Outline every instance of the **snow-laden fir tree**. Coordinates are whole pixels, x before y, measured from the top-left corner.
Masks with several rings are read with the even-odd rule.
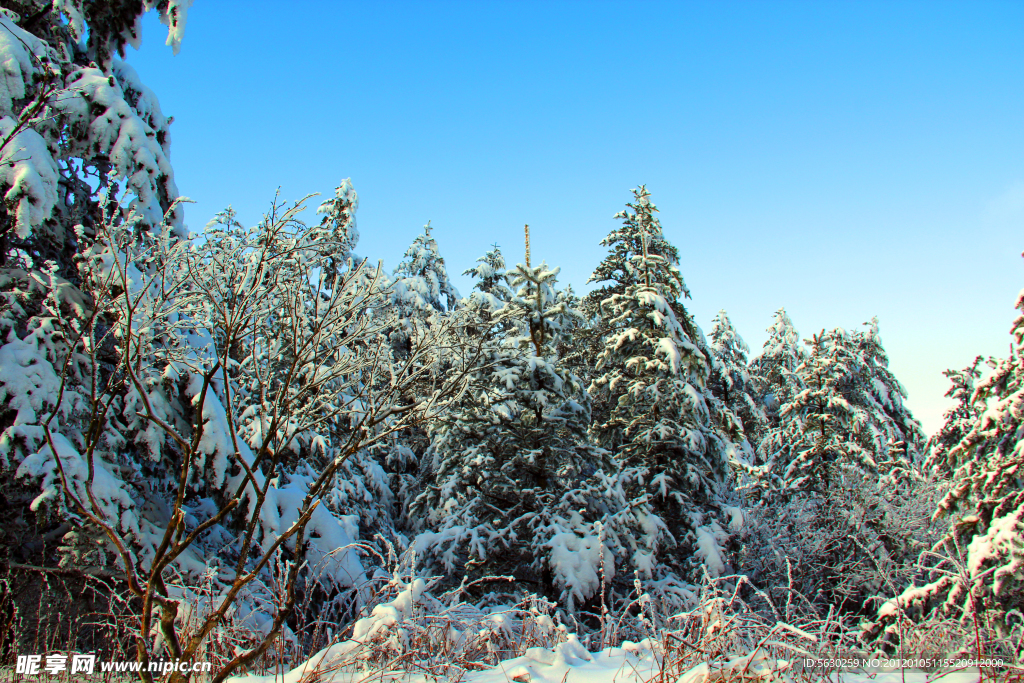
[[[769,418],[777,417],[778,408],[799,390],[799,385],[794,383],[794,371],[803,361],[805,354],[799,335],[785,309],[781,307],[776,313],[772,324],[768,329],[768,338],[763,346],[761,354],[751,361],[752,371],[761,379],[765,392],[763,400]]]
[[[752,375],[748,359],[749,347],[735,329],[725,310],[720,310],[713,321],[709,337],[709,345],[716,361],[711,374],[710,386],[713,392],[740,421],[743,436],[753,448],[767,427],[767,418],[761,398],[763,394],[756,375]]]
[[[862,407],[866,417],[866,428],[861,430],[863,439],[884,472],[921,467],[926,438],[920,425],[904,402],[907,396],[906,390],[888,367],[888,357],[879,334],[878,320],[875,316],[870,322],[864,324],[865,329],[849,333],[849,340],[859,360],[859,372],[847,394],[848,399]]]
[[[147,252],[153,241],[184,237],[183,214],[170,161],[170,119],[163,115],[155,94],[144,85],[132,67],[112,57],[128,44],[138,45],[141,15],[149,6],[126,2],[84,3],[70,0],[53,9],[26,2],[6,2],[0,20],[0,63],[5,64],[0,86],[0,279],[0,349],[7,386],[0,397],[0,467],[4,472],[7,515],[0,517],[0,527],[9,533],[11,551],[32,565],[43,562],[32,548],[36,534],[58,530],[65,510],[57,500],[39,498],[39,487],[16,482],[13,475],[24,459],[45,450],[44,426],[54,409],[61,415],[49,423],[55,445],[82,448],[90,433],[101,437],[92,452],[95,473],[105,481],[100,500],[110,514],[123,520],[127,534],[136,533],[139,523],[137,461],[159,457],[159,430],[142,426],[132,413],[132,395],[102,396],[95,391],[115,368],[109,334],[83,340],[91,307],[98,306],[89,290],[96,258],[109,270],[112,260]],[[97,243],[97,233],[108,219],[121,223],[130,211],[136,238],[119,253]],[[174,388],[156,381],[150,388],[153,402],[173,426],[185,411]],[[162,4],[159,10],[169,29],[168,42],[178,48],[184,26],[184,9],[176,2]],[[94,542],[85,566],[105,560]],[[107,333],[115,320],[105,315],[95,322]],[[85,418],[98,404],[104,407],[94,422]],[[131,199],[125,207],[117,206],[122,189]],[[102,366],[91,363],[99,354]]]
[[[424,227],[423,233],[416,237],[393,272],[395,298],[398,305],[412,312],[445,312],[454,310],[461,296],[449,279],[443,258],[440,254],[437,242],[431,235],[432,228],[429,222]]]
[[[509,287],[510,278],[506,270],[505,259],[498,245],[494,244],[484,255],[477,259],[477,265],[464,271],[462,275],[468,275],[477,280],[474,286],[474,291],[470,298],[485,301],[491,310],[495,311],[503,307],[512,297],[512,293]]]
[[[354,254],[359,238],[355,214],[358,207],[358,196],[352,185],[350,178],[346,178],[335,188],[334,195],[323,202],[317,209],[317,213],[323,215],[320,225],[312,232],[313,239],[330,246],[331,251],[330,256],[335,271],[340,271],[353,265],[349,263],[350,259],[356,263],[361,260]]]
[[[957,403],[944,413],[944,421],[938,432],[931,436],[926,447],[927,459],[923,468],[926,473],[942,479],[950,479],[955,471],[963,464],[958,458],[968,455],[964,450],[955,448],[971,430],[978,419],[985,404],[974,401],[975,386],[982,374],[979,368],[984,360],[978,355],[972,364],[960,370],[947,370],[942,373],[950,380],[952,385],[945,396]]]
[[[444,325],[444,321],[459,304],[460,295],[450,280],[436,240],[431,234],[432,227],[429,221],[408,248],[392,275],[390,313],[394,315],[394,324],[390,334],[393,352],[398,360],[408,358],[418,338],[422,338],[430,330]],[[388,469],[392,477],[401,479],[403,493],[400,497],[400,507],[404,508],[413,494],[410,477],[419,469],[418,461],[427,447],[429,440],[422,427],[416,427],[396,436],[393,447],[387,456]],[[423,379],[414,389],[411,400],[419,400],[430,394],[438,376]],[[450,369],[443,364],[437,367],[437,372],[442,375]]]
[[[663,560],[701,576],[697,565],[703,564],[713,576],[724,573],[729,564],[725,547],[740,519],[725,519],[732,492],[731,463],[737,448],[712,418],[708,382],[712,362],[691,335],[693,327],[679,298],[688,293],[678,268],[678,251],[666,241],[648,192],[644,186],[633,190],[634,200],[617,216],[624,223],[603,242],[612,249],[590,279],[609,282],[603,289],[610,294],[599,303],[605,334],[590,390],[594,398],[608,407],[601,420],[592,426],[592,434],[599,446],[611,450],[625,466],[643,468],[647,471],[646,487],[659,514],[665,519],[678,545],[674,558]]]
[[[874,321],[866,332],[824,331],[806,342],[809,352],[794,370],[779,369],[786,387],[796,392],[778,408],[776,419],[759,446],[765,463],[751,470],[753,485],[749,487],[758,501],[753,514],[752,535],[746,540],[745,568],[768,584],[788,582],[814,603],[856,609],[911,571],[923,544],[936,538],[925,511],[930,499],[910,458],[920,442],[920,428],[902,405],[903,389],[889,371]],[[780,557],[792,559],[792,573],[780,572]]]
[[[952,643],[951,656],[1018,656],[1024,630],[1020,617],[1024,609],[1024,450],[1024,290],[1015,301],[1019,313],[1012,325],[1013,346],[1009,358],[988,360],[991,372],[979,378],[976,363],[961,373],[948,373],[955,384],[952,393],[961,398],[961,405],[949,412],[943,432],[948,436],[963,432],[959,441],[950,448],[941,440],[934,440],[932,458],[939,468],[954,468],[950,489],[940,502],[935,517],[950,520],[949,532],[921,561],[931,570],[924,579],[882,605],[876,621],[865,628],[864,639],[871,640],[881,637],[895,644],[906,629],[905,618],[954,618],[963,626],[963,640]],[[965,406],[963,400],[972,383],[974,388]]]
[[[779,408],[779,426],[766,438],[766,442],[778,447],[769,460],[769,467],[785,489],[811,488],[819,491],[828,487],[830,477],[838,476],[838,472],[830,469],[831,465],[854,464],[871,473],[877,472],[877,463],[870,452],[862,447],[857,436],[868,420],[859,407],[843,394],[855,390],[861,363],[843,330],[838,329],[827,333],[823,331],[807,342],[811,351],[795,372],[801,379],[803,390]]]
[[[960,463],[954,474],[954,485],[940,504],[938,513],[953,517],[954,533],[966,555],[966,568],[971,586],[955,577],[945,601],[948,607],[960,606],[969,612],[975,609],[987,612],[987,618],[998,632],[1004,633],[1011,628],[1014,609],[1018,616],[1024,608],[1024,480],[1020,474],[1024,469],[1024,295],[1023,291],[1017,298],[1016,307],[1020,313],[1011,328],[1014,344],[1009,358],[990,360],[991,373],[977,382],[972,401],[978,416],[970,430],[950,452],[948,461]],[[947,539],[947,551],[955,545]]]
[[[638,473],[619,473],[608,452],[587,443],[590,401],[580,379],[564,368],[556,352],[577,315],[555,289],[557,272],[542,264],[531,268],[520,264],[512,273],[512,285],[519,289],[503,308],[488,314],[486,329],[489,336],[469,390],[459,406],[434,426],[430,452],[434,469],[432,479],[413,507],[413,515],[422,519],[423,531],[416,537],[416,548],[442,566],[449,575],[470,577],[509,574],[559,598],[569,611],[601,590],[602,567],[607,582],[624,563],[650,576],[663,527],[642,501],[628,501],[624,489]],[[482,286],[500,292],[500,283]]]
[[[464,271],[462,275],[468,275],[477,280],[471,293],[461,304],[465,308],[472,309],[472,318],[479,322],[479,329],[471,328],[471,332],[486,334],[492,324],[500,324],[507,328],[510,323],[506,319],[504,323],[494,323],[497,312],[507,305],[514,295],[510,285],[511,275],[506,272],[505,259],[499,247],[496,243],[484,255],[477,259],[477,265]]]
[[[775,482],[787,489],[812,488],[820,491],[829,486],[829,465],[858,467],[866,473],[897,477],[915,475],[914,463],[924,439],[920,426],[904,405],[905,390],[888,368],[887,358],[878,333],[877,320],[873,320],[866,331],[850,333],[840,328],[817,335],[807,342],[810,352],[790,376],[785,386],[801,389],[779,408],[776,424],[770,429],[761,444]]]

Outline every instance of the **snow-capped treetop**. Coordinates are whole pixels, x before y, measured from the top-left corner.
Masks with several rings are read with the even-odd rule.
[[[736,331],[725,310],[721,309],[713,320],[709,338],[711,348],[719,359],[736,366],[745,366],[748,362],[749,347]]]
[[[841,328],[816,335],[805,342],[811,351],[793,372],[780,369],[791,395],[779,408],[776,424],[760,445],[766,460],[773,462],[786,487],[792,489],[808,487],[823,490],[828,488],[827,471],[831,463],[858,468],[865,474],[897,477],[914,476],[914,468],[923,439],[920,426],[902,403],[906,392],[888,369],[886,355],[878,334],[877,319],[867,323],[867,331],[848,332]]]
[[[665,239],[660,223],[655,215],[657,208],[650,200],[650,195],[645,185],[632,190],[634,201],[627,204],[627,208],[615,214],[614,218],[623,220],[622,226],[612,231],[600,244],[612,249],[595,270],[587,282],[607,283],[587,295],[588,308],[595,308],[613,294],[622,294],[629,285],[645,283],[650,287],[654,283],[663,288],[662,294],[674,302],[681,296],[689,298],[690,294],[678,269],[679,256],[677,248]]]
[[[895,449],[891,457],[902,458],[919,465],[922,459],[922,451],[926,438],[920,424],[904,403],[907,394],[906,390],[888,367],[888,358],[879,335],[878,318],[874,317],[870,322],[864,324],[867,330],[853,332],[849,336],[849,342],[855,348],[860,364],[860,374],[857,380],[857,395],[863,408],[867,411],[871,423],[877,431],[877,441]],[[878,448],[878,461],[888,460]]]
[[[510,276],[507,272],[504,257],[498,245],[494,244],[484,255],[477,259],[477,265],[464,271],[463,275],[471,276],[477,280],[474,286],[474,291],[469,298],[474,301],[478,301],[494,311],[500,308],[510,301],[513,295],[510,285]]]
[[[358,208],[358,196],[352,185],[350,178],[346,178],[336,187],[334,196],[324,201],[317,209],[317,213],[324,215],[318,230],[314,231],[315,238],[325,240],[332,244],[332,257],[335,261],[336,268],[340,268],[349,257],[358,259],[353,252],[359,240],[359,234],[356,224],[355,212]]]
[[[752,377],[748,363],[749,348],[733,326],[724,308],[713,319],[709,341],[709,348],[715,360],[710,384],[713,393],[720,398],[733,414],[740,418],[743,433],[749,440],[749,447],[754,447],[767,425],[763,403],[759,399],[763,391],[757,376]]]
[[[795,371],[801,379],[802,390],[780,408],[779,412],[786,438],[779,440],[785,442],[793,456],[788,462],[778,463],[785,486],[790,489],[811,488],[822,490],[828,487],[827,470],[831,463],[841,462],[861,467],[870,473],[877,472],[877,463],[872,457],[876,452],[861,446],[858,436],[869,426],[870,420],[859,400],[851,400],[843,393],[857,390],[856,382],[861,370],[861,363],[844,330],[838,329],[816,335],[806,342],[812,351]]]
[[[799,365],[804,355],[800,342],[800,337],[791,320],[784,308],[780,308],[776,313],[772,324],[768,329],[769,336],[764,345],[761,354],[752,362],[766,367],[781,368],[792,371]]]
[[[400,302],[410,305],[415,309],[425,311],[429,309],[440,312],[453,310],[461,297],[449,279],[444,260],[440,255],[436,241],[431,235],[431,226],[429,221],[424,227],[424,232],[416,238],[407,250],[402,260],[393,272],[396,296]]]
[[[769,336],[759,356],[751,361],[752,369],[764,380],[766,393],[765,402],[767,408],[777,407],[789,399],[797,389],[793,385],[793,373],[805,358],[805,352],[800,343],[800,337],[784,308],[780,308],[776,313],[772,325],[768,328]]]
[[[568,329],[572,318],[579,318],[579,313],[568,308],[563,297],[559,297],[555,285],[560,268],[549,269],[545,261],[539,265],[530,267],[519,263],[511,274],[511,286],[518,289],[508,307],[516,310],[527,326],[528,333],[518,343],[532,346],[534,354],[539,357],[551,354]]]
[[[955,451],[957,458],[967,454],[963,450],[955,448],[973,427],[984,408],[983,404],[974,401],[974,394],[977,382],[982,374],[979,369],[983,360],[981,356],[977,356],[972,364],[961,370],[948,369],[942,373],[951,381],[952,385],[944,396],[957,402],[944,415],[945,420],[940,430],[929,439],[926,449],[927,459],[924,470],[940,476],[950,477],[963,463],[958,459],[950,457]]]

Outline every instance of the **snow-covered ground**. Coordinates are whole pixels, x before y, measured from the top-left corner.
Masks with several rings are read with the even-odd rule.
[[[767,661],[741,657],[715,670],[703,663],[685,672],[667,671],[663,674],[656,658],[649,650],[636,646],[608,648],[597,653],[589,653],[574,639],[550,649],[532,648],[523,656],[504,661],[489,669],[467,673],[464,677],[440,678],[425,673],[407,672],[358,672],[337,670],[332,664],[332,649],[323,651],[301,666],[283,675],[229,677],[228,683],[352,683],[371,682],[432,683],[436,681],[467,683],[700,683],[715,681],[816,681],[805,673],[794,676],[787,674],[785,663],[770,667]],[[978,670],[969,670],[928,673],[917,669],[895,670],[879,670],[867,672],[841,672],[817,679],[845,683],[979,683]]]

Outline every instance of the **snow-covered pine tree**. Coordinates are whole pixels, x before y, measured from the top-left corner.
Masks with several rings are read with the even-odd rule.
[[[888,367],[888,357],[879,335],[878,320],[875,316],[870,322],[864,324],[866,330],[849,333],[849,342],[854,348],[859,360],[859,373],[846,393],[848,400],[859,404],[865,411],[867,428],[861,431],[867,447],[873,450],[873,457],[884,472],[906,471],[920,468],[923,462],[923,450],[926,438],[920,424],[904,403],[907,396],[906,390]]]
[[[725,310],[720,310],[712,322],[709,345],[717,362],[713,368],[709,385],[712,391],[741,422],[743,436],[747,439],[753,450],[767,427],[767,418],[761,398],[763,392],[758,383],[758,375],[752,375],[748,358],[749,347],[735,329]]]
[[[679,298],[688,293],[678,268],[678,252],[665,239],[648,191],[644,186],[634,190],[634,201],[615,216],[624,222],[602,243],[612,248],[608,256],[595,271],[591,281],[610,281],[602,290],[609,295],[599,302],[605,338],[589,391],[607,407],[606,417],[592,426],[592,434],[598,445],[611,450],[624,465],[647,470],[646,488],[658,513],[666,520],[679,548],[674,557],[661,560],[700,577],[697,565],[702,563],[713,576],[722,574],[730,564],[724,547],[736,525],[725,519],[732,491],[730,462],[737,448],[713,421],[708,403],[714,400],[707,385],[712,362],[691,335],[692,327]]]
[[[752,473],[760,499],[755,512],[756,530],[747,543],[749,564],[772,581],[789,581],[777,571],[779,553],[798,560],[793,577],[802,592],[821,604],[840,604],[858,608],[896,576],[907,575],[923,543],[935,537],[923,511],[929,495],[907,454],[916,452],[920,428],[902,405],[903,389],[889,371],[874,321],[867,332],[850,334],[840,328],[816,335],[805,343],[811,350],[793,372],[782,368],[780,373],[788,388],[799,389],[778,410],[776,420],[759,447],[767,460]]]
[[[799,384],[794,384],[794,371],[803,362],[805,354],[799,335],[785,309],[781,307],[776,313],[772,324],[768,329],[769,336],[762,348],[761,354],[750,362],[752,370],[763,381],[765,394],[762,399],[769,419],[777,418],[779,407],[800,390]]]
[[[873,320],[866,331],[851,334],[840,328],[814,336],[807,344],[811,352],[789,377],[788,387],[800,386],[801,390],[780,407],[776,424],[762,443],[762,450],[772,462],[773,477],[787,489],[810,487],[821,491],[827,484],[826,463],[862,468],[863,472],[888,476],[914,476],[914,463],[924,439],[920,426],[903,404],[905,390],[888,368],[887,357],[878,334],[877,320]]]
[[[494,244],[484,255],[477,259],[477,265],[464,271],[462,275],[469,275],[478,280],[474,286],[474,293],[469,297],[486,301],[490,309],[495,311],[503,307],[512,297],[512,293],[509,287],[510,278],[506,271],[505,259],[498,245]]]
[[[461,306],[472,309],[472,316],[480,326],[479,330],[472,326],[470,328],[471,333],[483,334],[488,331],[498,311],[508,304],[514,295],[510,285],[511,277],[506,271],[505,259],[498,245],[496,244],[477,260],[477,265],[464,271],[462,275],[468,275],[477,280],[469,297],[463,300]],[[507,328],[508,322],[502,324]]]
[[[808,488],[820,491],[828,487],[830,478],[839,475],[829,471],[832,465],[852,464],[872,473],[877,472],[877,464],[870,452],[861,447],[857,435],[868,423],[861,407],[847,399],[843,392],[854,390],[861,361],[853,351],[845,331],[838,329],[813,336],[808,342],[811,352],[796,370],[802,381],[803,390],[779,408],[780,436],[771,436],[772,443],[784,443],[786,448],[774,454],[771,467],[777,474],[783,487],[788,490]]]
[[[627,564],[650,574],[662,529],[643,501],[628,501],[623,490],[631,475],[617,472],[608,452],[588,444],[586,432],[590,413],[590,400],[578,377],[563,368],[556,351],[577,315],[555,288],[557,272],[543,264],[531,268],[520,264],[513,272],[512,284],[519,289],[506,306],[490,315],[482,327],[490,335],[464,402],[433,429],[431,451],[436,468],[431,481],[414,505],[413,514],[423,520],[423,531],[416,537],[416,547],[453,574],[474,577],[507,573],[561,599],[569,610],[599,591],[602,564],[607,582],[615,575],[615,567]]]
[[[641,284],[644,274],[637,271],[634,260],[639,254],[647,253],[651,258],[659,259],[674,267],[679,261],[679,250],[666,239],[656,216],[656,208],[639,212],[625,210],[616,214],[615,218],[623,220],[623,225],[610,233],[600,244],[610,248],[610,252],[595,269],[588,282],[601,283],[584,298],[583,306],[594,313],[600,311],[602,302],[617,294],[622,296],[630,286]],[[676,303],[679,296],[690,297],[690,293],[681,276],[674,279],[675,296],[672,303]],[[650,205],[650,195],[642,185],[638,190],[634,190],[637,203],[641,202],[640,196]],[[639,225],[641,220],[649,222],[648,226]]]
[[[391,284],[391,312],[395,315],[390,337],[395,358],[399,360],[407,359],[416,343],[428,330],[444,325],[447,317],[458,307],[460,295],[450,281],[443,258],[440,254],[437,242],[431,234],[432,227],[429,220],[421,234],[416,237],[393,272]],[[421,425],[397,435],[385,461],[389,474],[400,488],[399,505],[403,510],[411,501],[408,496],[415,496],[413,477],[420,477],[419,462],[430,441]],[[423,378],[410,397],[415,400],[425,397],[432,391],[434,382],[438,377]],[[450,369],[442,363],[435,370],[442,375]]]
[[[81,449],[91,433],[101,440],[92,451],[94,470],[105,482],[100,500],[129,534],[139,528],[139,483],[135,479],[139,463],[160,456],[162,438],[122,411],[133,410],[131,391],[105,396],[101,388],[113,371],[110,332],[114,320],[105,313],[98,320],[102,334],[91,340],[81,335],[98,321],[88,319],[96,303],[89,292],[96,258],[108,271],[114,261],[144,254],[154,240],[183,237],[183,214],[169,159],[171,119],[164,117],[156,97],[141,81],[132,67],[112,57],[128,44],[139,45],[141,16],[153,3],[63,1],[52,7],[13,0],[0,15],[0,60],[6,70],[0,86],[0,239],[0,353],[6,384],[0,391],[0,469],[5,471],[7,514],[0,523],[17,542],[10,549],[32,564],[45,562],[30,549],[34,535],[55,529],[66,511],[61,502],[43,497],[34,508],[38,524],[30,524],[29,503],[39,495],[39,486],[23,487],[11,476],[25,459],[46,450],[43,425],[57,408],[60,416],[49,423],[55,444]],[[176,388],[158,380],[148,387],[153,404],[168,424],[177,426],[187,409],[178,399]],[[123,223],[131,211],[135,240],[121,245],[121,253],[97,243],[97,231],[108,221]],[[184,27],[184,6],[173,1],[158,8],[169,29],[168,42],[177,50]],[[83,567],[104,562],[103,552],[91,552],[77,563]],[[105,406],[92,426],[83,422],[98,402]],[[117,205],[120,190],[132,198],[127,207]]]
[[[345,178],[335,189],[334,196],[324,201],[317,209],[317,213],[323,215],[320,225],[312,233],[314,240],[322,241],[331,248],[331,259],[336,272],[352,267],[361,260],[353,253],[359,241],[359,234],[356,224],[355,213],[358,207],[358,196],[353,187],[350,178]],[[354,263],[349,264],[350,258]]]
[[[450,281],[436,241],[431,235],[432,228],[429,221],[424,227],[424,232],[416,237],[393,272],[393,278],[396,301],[400,307],[416,312],[447,312],[455,309],[460,298],[458,291]]]
[[[924,472],[943,480],[951,479],[956,470],[963,464],[958,458],[968,454],[961,449],[955,451],[956,457],[952,457],[955,448],[970,431],[979,418],[984,405],[973,400],[976,384],[982,374],[979,368],[984,360],[978,355],[972,364],[961,370],[948,369],[942,373],[951,381],[952,385],[944,396],[957,402],[944,413],[944,423],[937,433],[930,437],[925,449],[927,459],[924,465]]]
[[[906,626],[901,622],[909,615],[918,618],[954,618],[964,626],[962,640],[952,646],[951,655],[1020,657],[1020,644],[1024,631],[1020,616],[1024,609],[1024,481],[1020,475],[1024,468],[1024,290],[1015,301],[1019,313],[1011,327],[1013,344],[1009,358],[988,360],[992,372],[978,379],[976,363],[961,373],[949,373],[954,382],[953,393],[963,395],[973,382],[974,390],[966,406],[950,411],[945,431],[950,436],[968,427],[959,442],[946,450],[942,441],[934,441],[932,457],[940,468],[955,466],[951,487],[937,507],[935,518],[950,518],[949,532],[922,560],[931,570],[924,585],[913,585],[880,607],[877,620],[864,628],[863,638],[870,641],[882,637],[895,643]]]

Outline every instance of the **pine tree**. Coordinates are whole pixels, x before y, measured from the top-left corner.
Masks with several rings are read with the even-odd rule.
[[[679,297],[688,293],[678,268],[677,251],[665,239],[646,188],[640,186],[626,210],[616,215],[624,223],[603,242],[612,249],[590,280],[613,280],[603,291],[609,294],[599,305],[606,334],[590,392],[607,406],[607,418],[593,425],[592,434],[599,445],[612,451],[626,466],[641,467],[647,470],[647,488],[680,546],[676,564],[685,566],[689,548],[713,575],[724,573],[728,564],[723,545],[730,536],[722,519],[730,486],[730,462],[737,448],[714,422],[709,405],[714,400],[707,385],[712,361],[700,348]]]
[[[477,259],[477,265],[464,271],[462,275],[469,275],[478,280],[474,286],[474,292],[470,298],[476,298],[485,301],[490,309],[495,311],[503,307],[512,297],[512,292],[509,288],[510,277],[506,271],[505,260],[499,246],[495,244],[484,255]]]
[[[981,356],[977,356],[972,364],[961,370],[947,370],[942,373],[951,380],[952,385],[945,396],[957,402],[954,406],[945,412],[943,424],[939,431],[930,438],[926,446],[927,460],[924,466],[925,471],[943,479],[949,479],[963,463],[958,458],[967,454],[963,449],[955,450],[956,456],[952,458],[955,448],[971,430],[980,416],[980,410],[985,406],[973,400],[977,382],[981,376],[979,368],[983,360]]]
[[[905,390],[888,368],[886,355],[878,334],[877,320],[873,320],[866,331],[851,334],[840,328],[816,335],[806,343],[812,351],[790,376],[786,386],[802,388],[779,408],[777,423],[762,442],[762,450],[773,462],[774,474],[786,489],[810,487],[820,491],[828,486],[827,464],[857,467],[865,473],[887,476],[916,476],[914,461],[924,440],[920,426],[903,404]]]
[[[610,248],[610,252],[595,269],[588,282],[604,283],[586,296],[583,304],[586,309],[596,312],[600,310],[602,303],[612,296],[625,294],[629,287],[641,284],[645,276],[643,272],[638,271],[634,262],[638,255],[646,254],[650,259],[665,263],[670,270],[675,268],[675,274],[670,276],[675,283],[672,304],[681,295],[689,299],[690,293],[676,267],[679,261],[678,249],[665,238],[657,218],[654,214],[657,210],[650,203],[650,195],[642,185],[638,190],[634,190],[637,204],[646,208],[634,208],[634,204],[626,204],[635,211],[621,211],[614,218],[623,220],[623,226],[614,230],[599,244]],[[641,226],[640,221],[647,222]]]
[[[506,271],[504,257],[496,243],[487,253],[477,259],[477,265],[463,272],[463,275],[469,275],[476,279],[473,292],[461,303],[464,307],[472,310],[472,318],[478,323],[468,328],[469,333],[476,335],[485,334],[493,324],[499,324],[503,331],[507,331],[510,324],[506,318],[503,322],[496,322],[500,310],[507,305],[514,295],[510,285],[511,277]]]
[[[405,253],[402,260],[395,269],[393,275],[396,300],[398,304],[412,311],[427,312],[435,311],[441,313],[453,310],[461,297],[450,281],[436,241],[431,235],[431,226],[429,222],[424,227],[423,233],[416,238]]]
[[[143,495],[140,469],[167,456],[164,434],[135,415],[144,397],[136,389],[117,382],[116,344],[111,335],[120,318],[115,310],[90,321],[91,310],[110,301],[104,292],[98,301],[93,287],[116,262],[130,262],[140,280],[160,266],[152,256],[155,243],[171,244],[184,237],[183,212],[170,161],[170,119],[162,114],[158,100],[130,66],[112,57],[128,44],[137,44],[144,4],[127,2],[85,3],[67,0],[58,11],[28,2],[6,2],[0,18],[0,62],[5,65],[0,91],[0,248],[0,413],[0,463],[10,487],[5,492],[13,518],[0,520],[10,537],[27,539],[75,516],[51,479],[40,496],[38,482],[13,476],[29,457],[53,467],[55,449],[66,457],[72,483],[90,471],[103,482],[96,497],[110,519],[120,521],[127,537],[144,545],[146,533],[162,522],[135,503]],[[181,400],[180,385],[153,368],[147,356],[136,365],[151,406],[165,423],[179,429],[190,407]],[[142,329],[138,337],[152,343],[139,345],[156,355],[173,352],[160,332],[174,326],[161,319],[150,329]],[[176,20],[179,4],[171,1],[158,9],[170,27],[169,42],[177,49],[184,25]],[[78,565],[103,564],[108,558],[100,538]],[[109,224],[126,237],[115,244],[105,243],[100,233]],[[24,523],[33,498],[40,527]],[[100,332],[92,338],[83,333],[98,324]],[[97,530],[88,524],[79,533],[89,536]],[[82,457],[91,441],[89,467]],[[104,391],[109,382],[119,387],[113,392]],[[52,432],[49,446],[43,433]]]
[[[773,323],[768,329],[769,337],[764,344],[761,354],[751,362],[752,369],[761,380],[764,386],[763,401],[770,419],[777,418],[778,408],[795,394],[799,390],[799,386],[793,384],[794,378],[793,373],[803,360],[805,355],[799,335],[784,308],[780,308],[776,313]]]
[[[856,437],[867,420],[860,406],[848,400],[843,391],[853,391],[859,369],[859,358],[854,354],[843,329],[827,333],[823,331],[807,342],[812,351],[796,371],[802,380],[803,390],[779,409],[782,437],[775,440],[787,443],[790,460],[775,463],[784,487],[788,489],[811,488],[820,491],[829,486],[829,466],[854,463],[871,472],[877,471],[877,464],[869,452],[862,448]]]
[[[358,196],[352,185],[350,178],[346,178],[336,187],[334,196],[324,201],[317,209],[317,213],[323,215],[320,226],[312,232],[314,240],[322,240],[331,246],[330,256],[336,272],[354,265],[349,260],[359,263],[360,259],[354,254],[359,238],[355,215],[358,205]]]
[[[758,377],[751,374],[748,358],[749,348],[734,328],[725,310],[721,310],[713,321],[710,336],[710,346],[716,362],[712,371],[710,385],[712,391],[740,421],[741,439],[747,439],[752,451],[767,427],[767,417],[760,397],[762,392],[757,382]]]
[[[921,426],[904,403],[907,396],[906,390],[888,367],[888,358],[879,335],[878,319],[876,317],[864,325],[866,331],[856,331],[849,335],[852,344],[859,359],[859,374],[847,395],[848,400],[858,403],[865,411],[867,429],[863,430],[867,447],[873,450],[873,456],[885,472],[904,471],[922,466],[925,436]]]
[[[948,438],[967,427],[959,441],[950,448],[941,440],[933,441],[932,459],[940,468],[955,466],[951,487],[940,502],[935,517],[950,519],[950,528],[943,540],[921,560],[931,569],[925,585],[911,585],[901,595],[882,604],[876,621],[864,629],[863,637],[869,641],[881,636],[897,641],[906,615],[950,617],[960,620],[971,634],[980,627],[980,642],[973,635],[956,650],[974,656],[1012,656],[1019,647],[1019,616],[1024,607],[1024,484],[1020,475],[1024,468],[1024,290],[1015,301],[1019,314],[1010,328],[1014,343],[1009,358],[988,360],[992,373],[978,379],[976,362],[962,373],[949,373],[955,384],[951,392],[960,397],[961,405],[951,411],[944,431]],[[993,637],[1004,639],[1002,644],[985,642]],[[966,389],[973,384],[975,389],[967,400]],[[1006,638],[1017,641],[1006,645]]]
[[[407,357],[413,344],[413,340],[427,328],[437,325],[444,316],[457,307],[460,297],[458,292],[449,280],[444,260],[439,253],[437,242],[431,235],[431,226],[429,222],[424,227],[424,232],[413,241],[393,273],[391,286],[392,298],[396,320],[390,335],[394,354],[400,359]]]
[[[661,532],[656,522],[647,523],[644,503],[631,506],[623,491],[623,481],[608,453],[587,443],[590,400],[579,379],[563,367],[556,351],[577,316],[555,288],[556,271],[543,264],[533,267],[518,265],[511,282],[519,291],[481,327],[489,336],[470,391],[457,409],[435,427],[430,451],[435,464],[432,480],[413,506],[413,515],[423,519],[424,530],[417,536],[416,547],[443,565],[449,573],[465,572],[471,577],[505,572],[540,585],[544,592],[558,595],[570,609],[599,590],[599,565],[607,561],[607,578],[614,576],[615,565],[629,562],[650,571],[646,558],[653,557]]]
[[[933,539],[926,517],[922,517],[920,478],[907,454],[917,448],[919,427],[902,405],[902,388],[888,370],[875,322],[867,332],[850,334],[840,328],[816,335],[805,342],[810,350],[795,370],[779,369],[784,386],[794,393],[777,411],[776,420],[759,446],[766,462],[751,471],[757,502],[755,531],[747,546],[753,556],[747,560],[776,581],[790,581],[777,570],[780,553],[799,560],[794,570],[798,589],[817,604],[859,607],[895,577],[907,574],[924,542]]]

